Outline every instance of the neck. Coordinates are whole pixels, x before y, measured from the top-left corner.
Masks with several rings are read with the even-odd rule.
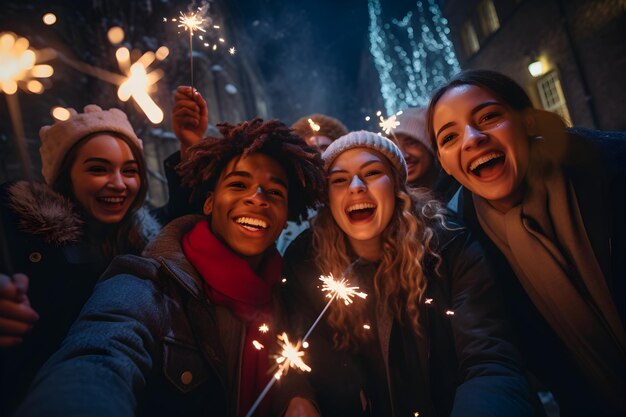
[[[257,274],[259,274],[261,265],[263,260],[264,260],[265,254],[264,252],[263,254],[252,256],[241,256],[244,261],[246,261],[253,271]]]
[[[382,244],[380,236],[378,236],[368,240],[357,240],[349,238],[351,246],[354,251],[359,257],[368,261],[375,261],[379,260],[382,255]]]

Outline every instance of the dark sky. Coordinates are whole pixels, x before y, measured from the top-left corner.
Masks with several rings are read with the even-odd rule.
[[[316,112],[326,113],[340,118],[352,126],[360,117],[358,98],[358,78],[363,56],[369,45],[367,36],[368,24],[367,0],[333,1],[329,0],[307,1],[291,1],[269,0],[253,1],[242,0],[229,3],[243,32],[242,46],[251,51],[266,81],[274,115],[290,124],[301,116]]]

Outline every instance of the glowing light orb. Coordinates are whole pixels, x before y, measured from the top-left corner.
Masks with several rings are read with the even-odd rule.
[[[51,108],[51,114],[55,119],[60,121],[64,121],[69,119],[71,114],[69,110],[63,107],[58,106]]]
[[[110,42],[115,45],[120,44],[124,39],[125,35],[124,31],[121,27],[117,26],[114,26],[109,29],[107,33],[107,36]]]
[[[49,26],[55,24],[57,20],[57,18],[55,14],[50,12],[48,13],[47,13],[42,16],[42,20],[44,23],[45,24]]]

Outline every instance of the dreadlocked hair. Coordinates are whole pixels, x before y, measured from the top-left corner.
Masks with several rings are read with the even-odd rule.
[[[445,209],[426,188],[410,189],[395,176],[395,206],[391,221],[381,235],[382,245],[382,256],[373,278],[372,286],[377,311],[383,314],[389,313],[401,323],[408,320],[410,325],[417,334],[421,334],[420,317],[420,306],[423,300],[427,284],[423,269],[427,257],[434,261],[434,269],[438,274],[441,258],[435,249],[436,236],[441,228],[448,228],[445,221]],[[355,256],[350,246],[348,238],[335,221],[329,207],[325,205],[313,220],[313,246],[317,262],[324,274],[332,273],[336,278],[346,274],[346,278],[354,284],[359,279],[351,279],[352,265]],[[372,339],[372,333],[361,326],[366,320],[366,304],[370,297],[363,302],[356,302],[348,306],[341,302],[332,303],[327,321],[333,330],[333,341],[336,348],[344,350],[355,350],[360,343]]]
[[[227,123],[217,124],[222,138],[209,137],[189,148],[189,157],[175,168],[181,177],[181,184],[192,189],[192,198],[196,198],[198,194],[205,194],[214,190],[219,176],[233,158],[244,158],[251,154],[260,153],[270,157],[280,164],[287,174],[288,182],[288,219],[297,222],[307,219],[307,208],[315,207],[325,193],[326,184],[323,172],[323,163],[321,157],[315,148],[309,146],[280,121],[276,120],[263,121],[260,117],[234,125]]]

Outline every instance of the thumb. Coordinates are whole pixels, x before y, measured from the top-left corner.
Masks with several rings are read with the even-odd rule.
[[[18,294],[20,298],[25,297],[28,291],[29,283],[29,279],[27,275],[21,273],[17,273],[13,275],[13,281],[17,289]]]

